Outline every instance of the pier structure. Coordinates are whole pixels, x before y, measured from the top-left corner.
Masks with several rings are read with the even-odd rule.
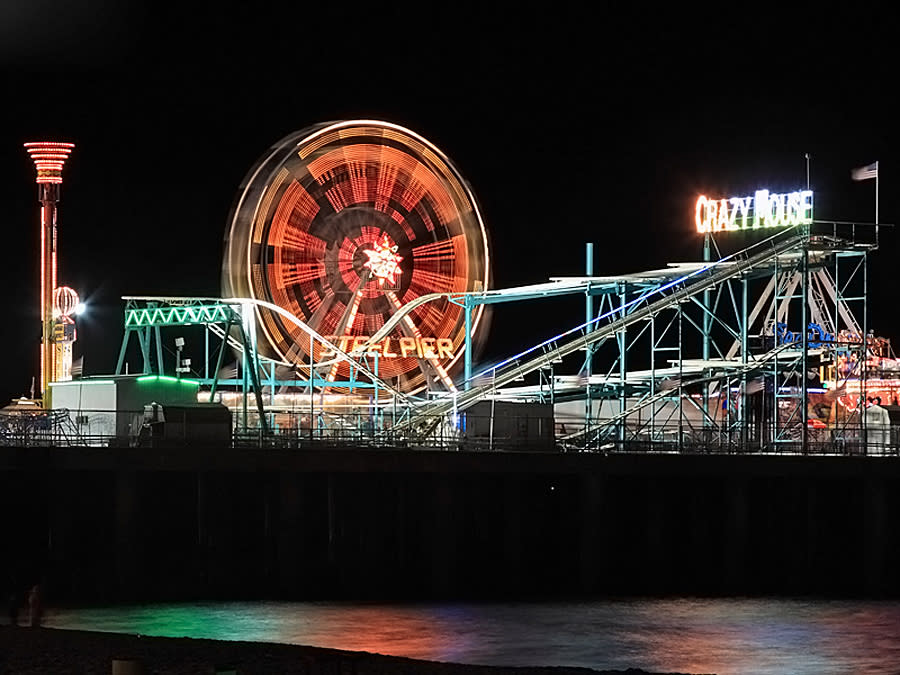
[[[419,419],[462,412],[482,401],[535,401],[555,403],[556,447],[566,450],[631,449],[753,451],[828,451],[864,443],[866,415],[862,412],[869,395],[878,393],[884,404],[896,403],[898,365],[887,341],[876,337],[869,328],[867,276],[868,256],[878,245],[877,226],[817,222],[778,231],[750,246],[708,262],[671,265],[664,269],[613,277],[553,281],[545,292],[577,292],[601,298],[595,317],[470,376],[459,395],[441,397],[417,408]],[[566,359],[580,352],[579,362],[593,361],[592,372],[583,366],[574,377],[559,374]],[[530,298],[530,288],[492,292],[504,302]],[[565,407],[566,400],[593,401],[582,418],[582,405]]]
[[[868,309],[868,258],[879,245],[879,225],[814,220],[812,190],[778,193],[761,188],[748,197],[698,198],[694,218],[703,259],[619,275],[596,275],[592,242],[587,244],[584,276],[559,277],[511,288],[492,288],[490,241],[473,192],[449,159],[422,137],[393,123],[353,120],[309,127],[280,140],[247,175],[227,227],[221,297],[125,296],[124,335],[114,375],[80,379],[67,390],[65,406],[91,401],[90,408],[70,410],[70,421],[82,434],[57,434],[53,425],[36,425],[30,443],[141,444],[147,425],[164,425],[166,405],[182,405],[185,389],[152,389],[153,402],[121,392],[128,405],[156,409],[100,409],[129,377],[168,377],[198,387],[198,402],[231,409],[234,443],[292,447],[310,444],[474,450],[857,453],[897,454],[900,422],[900,364],[888,340],[876,335]],[[56,212],[62,168],[72,143],[27,143],[37,166],[42,229],[42,395],[45,408],[53,408],[49,390],[71,378],[58,370],[57,341],[56,322],[75,333],[68,306],[53,312],[56,283]],[[549,335],[527,349],[488,364],[477,362],[489,315],[503,304],[530,302],[535,327]],[[564,298],[584,298],[584,315],[567,324],[552,302]],[[93,437],[93,414],[115,415],[116,438]],[[16,432],[4,432],[7,445],[21,442]],[[22,426],[0,421],[0,430]]]
[[[117,375],[127,372],[127,347],[136,338],[140,346],[138,373],[187,377],[199,384],[201,401],[219,401],[233,408],[238,435],[274,445],[347,444],[455,449],[534,449],[571,451],[838,452],[896,451],[893,431],[886,430],[873,449],[862,402],[876,393],[888,408],[900,392],[899,367],[888,342],[872,334],[866,299],[868,256],[878,245],[876,228],[857,224],[816,222],[771,233],[746,248],[725,254],[714,239],[715,259],[623,275],[558,278],[527,286],[467,293],[426,294],[406,304],[364,342],[335,344],[283,308],[272,307],[307,336],[309,353],[325,357],[297,363],[265,356],[255,346],[253,299],[128,297]],[[591,318],[486,368],[467,364],[454,391],[433,389],[414,396],[379,377],[380,343],[405,316],[440,299],[459,305],[466,314],[483,305],[516,302],[540,302],[571,295],[584,296]],[[201,328],[190,342],[203,350],[194,367],[185,367],[180,348],[173,359],[161,330]],[[347,364],[347,380],[329,379],[337,361]],[[239,356],[233,371],[223,367],[232,352]],[[468,334],[460,346],[468,354]]]

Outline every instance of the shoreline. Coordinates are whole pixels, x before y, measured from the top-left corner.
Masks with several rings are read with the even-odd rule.
[[[178,675],[191,673],[288,674],[318,674],[401,675],[408,674],[465,675],[610,675],[614,673],[628,673],[632,675],[655,675],[639,669],[617,670],[598,670],[576,667],[497,667],[428,661],[369,653],[288,644],[163,637],[50,628],[37,628],[3,625],[0,629],[0,673],[43,674],[84,673],[111,673],[113,659],[137,661],[143,668],[134,673]]]

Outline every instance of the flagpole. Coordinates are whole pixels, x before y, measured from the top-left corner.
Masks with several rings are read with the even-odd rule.
[[[876,235],[876,245],[878,244],[879,216],[879,161],[876,159],[875,166],[875,213]]]
[[[810,188],[810,158],[809,153],[805,153],[806,167],[806,176],[807,190],[811,189]]]

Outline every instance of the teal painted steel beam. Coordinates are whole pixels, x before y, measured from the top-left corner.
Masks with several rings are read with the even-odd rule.
[[[216,304],[214,305],[177,306],[144,308],[126,308],[125,313],[125,327],[166,326],[225,323],[234,322],[235,312],[229,305]]]

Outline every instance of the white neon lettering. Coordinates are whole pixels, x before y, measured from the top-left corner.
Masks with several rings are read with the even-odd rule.
[[[408,356],[410,352],[414,353],[417,351],[416,346],[416,342],[415,338],[405,337],[399,338],[401,354],[404,358]]]
[[[800,206],[801,196],[799,192],[794,192],[787,195],[787,213],[789,222],[794,223],[798,223],[800,220]]]
[[[812,223],[813,219],[812,215],[813,211],[813,192],[808,190],[800,192],[800,207],[799,220],[801,224],[807,224]]]
[[[437,358],[437,353],[435,350],[435,345],[436,339],[423,337],[420,340],[422,354],[424,358],[429,359]]]
[[[754,198],[754,213],[753,228],[767,227],[766,221],[769,211],[769,195],[768,190],[756,190]]]
[[[698,233],[705,233],[710,231],[705,220],[705,215],[707,200],[705,196],[701,195],[697,200],[695,210],[695,221]]]
[[[718,213],[716,223],[716,230],[719,231],[727,229],[728,223],[728,200],[722,198],[718,203]]]
[[[731,209],[728,230],[736,230],[741,227],[737,224],[737,218],[742,201],[742,199],[733,197],[729,201],[731,204]]]
[[[741,213],[741,229],[746,229],[748,225],[747,221],[750,210],[751,202],[751,197],[746,197],[744,198],[739,198],[739,206]]]
[[[786,195],[782,194],[773,194],[771,197],[771,202],[774,207],[774,216],[772,226],[784,226],[788,224],[788,220],[786,210]]]
[[[699,233],[719,232],[725,230],[733,231],[737,230],[780,227],[808,224],[813,222],[813,192],[808,190],[785,193],[771,193],[767,190],[757,190],[752,197],[734,197],[726,199],[710,199],[702,195],[697,200],[695,207],[695,224]],[[750,217],[752,209],[752,221]]]
[[[393,358],[397,357],[397,353],[390,350],[390,344],[391,338],[387,337],[384,343],[383,354],[385,358]]]
[[[438,358],[453,358],[453,343],[451,339],[447,338],[439,338],[437,340]]]
[[[361,352],[364,345],[366,341],[366,338],[361,336],[355,336],[352,343],[352,348],[349,353],[354,354],[358,354]]]
[[[454,348],[452,339],[446,338],[422,337],[404,337],[396,338],[386,337],[380,342],[368,344],[369,336],[331,336],[327,338],[337,349],[355,357],[365,354],[371,355],[378,354],[380,358],[415,357],[432,360],[437,359],[454,359]],[[336,351],[324,346],[320,357],[333,357],[337,355]],[[399,353],[393,350],[399,343]]]
[[[706,231],[711,232],[715,229],[717,202],[714,200],[707,200],[704,206],[704,222]]]

